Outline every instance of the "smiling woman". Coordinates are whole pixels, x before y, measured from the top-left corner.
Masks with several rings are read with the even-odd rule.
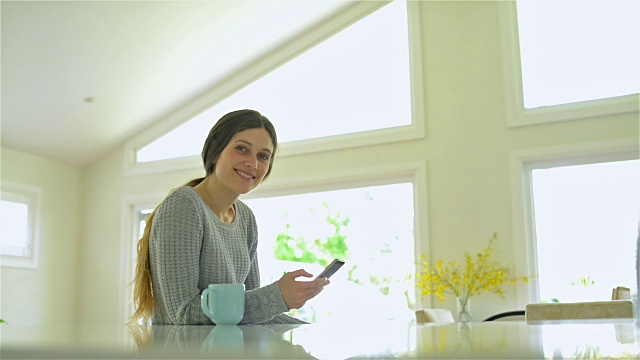
[[[277,145],[275,129],[269,120],[255,110],[238,110],[223,116],[210,131],[201,154],[207,176],[190,181],[184,186],[174,190],[150,215],[139,243],[134,285],[134,302],[136,310],[130,322],[146,322],[150,320],[155,324],[210,324],[214,323],[201,309],[201,293],[211,284],[244,284],[246,290],[242,324],[273,322],[278,323],[304,323],[283,313],[290,309],[302,307],[306,301],[316,296],[329,281],[325,279],[301,282],[296,277],[311,277],[306,271],[300,270],[285,274],[281,279],[261,288],[257,258],[257,224],[251,209],[237,198],[241,195],[248,193],[257,188],[270,173]]]

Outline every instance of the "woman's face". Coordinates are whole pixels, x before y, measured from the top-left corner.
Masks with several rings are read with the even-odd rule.
[[[273,145],[269,133],[263,128],[256,128],[243,131],[236,134],[222,152],[215,164],[214,174],[218,181],[235,194],[239,195],[248,193],[256,188],[262,181],[269,168],[273,154]]]

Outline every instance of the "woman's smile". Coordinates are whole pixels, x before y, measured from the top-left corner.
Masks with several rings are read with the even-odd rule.
[[[236,173],[242,178],[247,181],[251,181],[256,178],[255,177],[255,176],[250,173],[248,173],[238,169],[235,169]]]

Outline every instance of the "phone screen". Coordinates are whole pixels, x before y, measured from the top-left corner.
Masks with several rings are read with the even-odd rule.
[[[337,259],[334,259],[315,279],[319,278],[324,277],[328,279],[329,278],[341,267],[343,266],[345,262]]]

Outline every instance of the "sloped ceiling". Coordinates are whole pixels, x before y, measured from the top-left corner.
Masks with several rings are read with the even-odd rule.
[[[211,1],[49,1],[1,1],[1,146],[81,166],[89,164],[192,99],[211,89],[224,78],[285,41],[346,6],[348,1],[326,0],[228,0]]]

